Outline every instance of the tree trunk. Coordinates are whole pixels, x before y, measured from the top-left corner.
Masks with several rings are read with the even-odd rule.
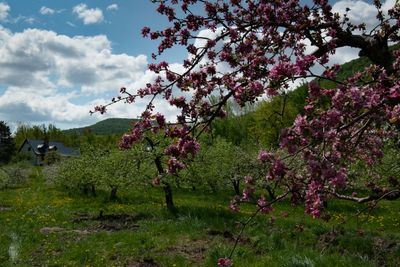
[[[92,184],[91,187],[91,191],[93,196],[96,196],[96,192],[95,185]]]
[[[270,186],[268,186],[267,184],[266,189],[269,195],[271,200],[275,200],[276,196],[275,195],[274,190],[271,189]]]
[[[215,184],[214,184],[211,182],[207,182],[207,183],[211,190],[214,195],[215,193],[216,195],[217,191]]]
[[[173,199],[172,189],[170,185],[170,184],[165,182],[163,185],[163,187],[165,194],[165,201],[168,211],[173,212],[171,213],[176,213],[176,207],[174,206]]]
[[[163,187],[165,195],[165,201],[168,211],[170,211],[172,213],[176,213],[177,210],[173,202],[173,196],[172,189],[169,183],[165,182],[163,182]],[[162,167],[161,159],[160,157],[156,157],[154,161],[156,165],[158,173],[161,175],[165,174],[164,173],[164,169]]]
[[[111,199],[112,201],[117,199],[117,192],[118,188],[116,187],[111,187],[110,197],[110,201]]]
[[[232,186],[233,184],[234,191],[236,195],[241,195],[240,188],[240,181],[236,180],[233,179],[232,182]]]
[[[89,188],[88,190],[89,184],[88,186],[87,184],[83,186],[82,191],[83,189],[83,194],[87,196],[89,196]]]

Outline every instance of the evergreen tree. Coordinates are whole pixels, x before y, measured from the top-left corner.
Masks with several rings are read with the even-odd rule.
[[[8,163],[10,160],[15,151],[15,145],[13,140],[11,136],[11,132],[9,127],[8,127],[4,121],[0,121],[0,163]]]

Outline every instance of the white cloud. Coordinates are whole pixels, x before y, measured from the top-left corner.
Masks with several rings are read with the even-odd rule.
[[[29,24],[33,24],[36,20],[36,19],[32,17],[28,17],[24,19],[25,22]]]
[[[94,24],[102,22],[104,18],[102,10],[98,8],[90,8],[85,4],[82,3],[73,7],[73,13],[76,13],[78,16],[78,18],[82,19],[84,24],[86,25],[90,24]]]
[[[376,16],[377,12],[376,8],[372,5],[363,1],[357,0],[359,1],[349,0],[343,0],[335,3],[332,8],[334,13],[345,14],[346,12],[346,8],[350,8],[350,10],[347,14],[351,22],[357,25],[362,23],[366,23],[369,28],[376,22]]]
[[[36,19],[33,17],[29,17],[21,15],[16,16],[18,17],[12,17],[14,18],[7,19],[7,22],[14,24],[21,23],[19,22],[30,24],[32,24],[36,22]]]
[[[114,11],[118,10],[118,5],[116,4],[112,4],[108,6],[107,6],[106,10],[109,11]]]
[[[67,94],[60,94],[44,95],[36,93],[35,90],[21,90],[21,88],[15,87],[10,87],[3,96],[0,97],[0,104],[1,108],[0,113],[8,114],[9,119],[16,121],[23,119],[31,121],[44,121],[55,120],[68,121],[81,120],[88,112],[88,107],[75,105],[69,102],[71,96]]]
[[[55,13],[55,10],[44,6],[42,6],[39,11],[42,15],[51,15]]]
[[[336,49],[336,53],[330,57],[330,64],[328,65],[339,64],[343,64],[350,61],[355,59],[359,57],[358,54],[360,49],[349,47],[343,47]]]
[[[386,0],[386,2],[382,5],[382,9],[386,12],[390,9],[394,7],[395,6],[397,1],[395,0]]]
[[[4,2],[0,2],[0,22],[6,21],[9,14],[10,8],[10,6],[8,4]]]
[[[113,53],[110,40],[104,35],[87,37],[81,36],[70,37],[50,31],[35,29],[28,29],[22,32],[14,33],[0,26],[0,86],[6,89],[0,95],[0,117],[9,122],[28,121],[39,123],[52,122],[65,127],[73,127],[90,123],[103,117],[88,115],[95,105],[108,103],[112,96],[116,95],[120,87],[125,86],[133,92],[155,78],[155,74],[147,70],[147,57],[143,55],[134,56]],[[138,98],[138,102],[133,105],[121,104],[112,107],[105,117],[136,117],[142,112],[147,100]],[[170,120],[173,113],[169,111],[169,107],[161,104],[159,108],[168,112]]]
[[[358,0],[342,0],[336,2],[332,7],[332,11],[341,15],[346,14],[346,8],[350,8],[350,11],[347,13],[350,20],[353,24],[358,25],[364,22],[368,31],[372,30],[378,23],[378,21],[376,17],[377,13],[377,9],[374,5],[364,1]],[[385,15],[389,9],[393,8],[396,2],[395,0],[387,0],[383,3],[382,8]]]

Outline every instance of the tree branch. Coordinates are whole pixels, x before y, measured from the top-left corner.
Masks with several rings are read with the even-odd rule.
[[[395,200],[400,198],[400,191],[399,189],[395,189],[385,193],[375,194],[369,196],[363,197],[357,197],[346,195],[339,194],[335,192],[331,192],[336,198],[340,199],[353,201],[359,203],[364,203],[369,202],[375,200],[383,199],[390,200]]]

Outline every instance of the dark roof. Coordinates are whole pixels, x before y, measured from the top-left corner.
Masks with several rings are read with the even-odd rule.
[[[81,155],[79,149],[70,148],[65,146],[63,143],[59,142],[49,141],[48,146],[43,151],[44,144],[44,140],[38,140],[26,139],[22,145],[20,149],[20,151],[25,144],[26,143],[28,143],[31,147],[35,154],[41,154],[45,153],[49,151],[49,147],[52,148],[57,151],[60,155],[65,156],[77,156]]]

